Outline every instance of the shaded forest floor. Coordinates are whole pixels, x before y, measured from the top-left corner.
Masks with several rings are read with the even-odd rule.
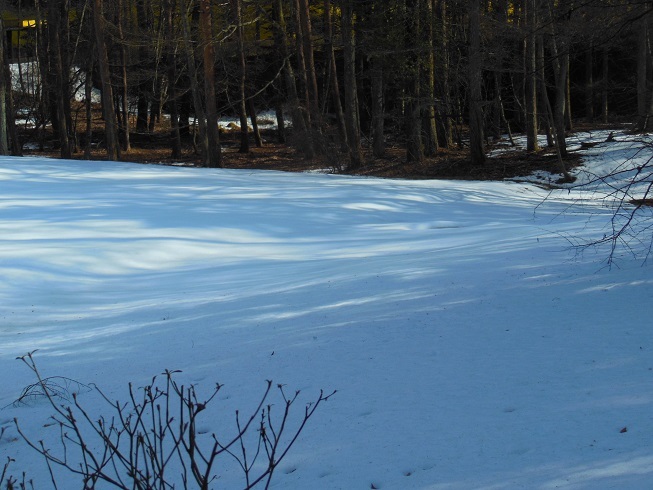
[[[246,153],[239,153],[239,131],[221,131],[223,168],[256,169],[295,172],[315,171],[390,178],[423,179],[499,180],[530,175],[537,170],[559,175],[560,167],[555,150],[547,147],[534,154],[527,153],[518,147],[510,147],[506,140],[489,144],[489,149],[498,144],[504,149],[488,159],[485,165],[475,166],[470,163],[467,148],[440,149],[435,156],[425,158],[421,164],[406,164],[405,150],[400,142],[388,142],[386,154],[380,158],[373,156],[370,151],[364,150],[365,164],[356,171],[346,171],[346,156],[334,145],[327,147],[323,154],[309,160],[290,142],[286,144],[277,143],[275,130],[262,131],[263,147],[255,147],[252,140],[250,151]],[[131,151],[122,153],[121,160],[147,164],[186,166],[201,166],[201,160],[190,138],[183,142],[181,158],[172,158],[168,131],[158,130],[152,134],[131,134]],[[44,145],[45,150],[24,150],[29,155],[59,157],[59,152],[50,145]],[[581,163],[581,153],[572,151],[565,161],[568,170]],[[90,158],[94,160],[106,160],[106,152],[100,143],[93,147]],[[73,154],[74,159],[85,159],[83,147]],[[23,133],[23,141],[34,140],[34,131]],[[93,141],[102,141],[102,134],[98,131],[94,133]],[[594,129],[599,127],[578,126],[577,130]],[[51,134],[46,134],[46,140],[52,142]]]

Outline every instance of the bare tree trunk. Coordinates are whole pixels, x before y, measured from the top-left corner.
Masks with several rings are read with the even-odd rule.
[[[541,118],[541,124],[545,130],[548,146],[552,148],[555,144],[552,132],[553,123],[552,118],[552,114],[549,110],[550,105],[545,78],[544,40],[542,35],[538,35],[536,40],[537,44],[537,61],[538,94],[540,101],[540,105],[544,111]]]
[[[170,132],[171,142],[171,157],[176,159],[181,158],[182,154],[181,147],[181,137],[179,125],[178,95],[177,90],[177,75],[174,36],[175,0],[166,0],[165,4],[167,29],[167,48],[166,61],[168,73],[169,98],[168,101],[170,113],[170,120],[171,128]]]
[[[120,62],[120,71],[121,81],[120,90],[122,121],[121,133],[122,137],[122,149],[126,152],[130,151],[130,131],[129,110],[128,89],[126,41],[124,34],[124,25],[123,0],[117,0],[116,6],[117,12],[117,24],[120,49],[119,48]]]
[[[92,154],[92,139],[93,135],[92,104],[93,74],[93,67],[94,61],[92,56],[89,56],[85,70],[85,110],[86,132],[86,139],[84,151],[84,158],[90,161]]]
[[[555,104],[553,108],[553,121],[555,126],[556,138],[556,144],[562,158],[567,158],[566,139],[566,125],[567,91],[569,60],[569,53],[567,43],[555,31],[556,26],[551,23],[551,49],[553,56],[553,66],[556,90],[556,95]],[[554,7],[553,0],[549,0],[549,20],[554,18],[553,11]]]
[[[68,122],[66,116],[65,101],[68,97],[67,90],[67,84],[63,78],[70,76],[64,72],[64,66],[62,52],[63,47],[60,36],[62,29],[62,20],[59,2],[50,2],[48,5],[48,44],[50,56],[49,57],[51,80],[53,90],[52,94],[54,98],[52,102],[54,106],[53,116],[56,120],[56,126],[59,138],[61,158],[71,158],[72,154],[69,138],[69,131]],[[67,18],[64,22],[68,22]]]
[[[374,157],[382,157],[385,153],[385,146],[384,127],[385,123],[384,104],[384,85],[382,60],[375,56],[371,61],[371,75],[372,99],[371,103],[372,107],[372,136],[373,140],[372,149]]]
[[[207,125],[208,147],[208,157],[207,166],[212,167],[221,167],[221,151],[218,127],[218,120],[215,90],[215,51],[213,43],[211,1],[209,0],[200,0],[200,37],[203,48],[204,76],[204,88],[205,92]]]
[[[647,102],[648,54],[648,15],[644,15],[639,21],[638,38],[637,71],[637,103],[638,121],[637,126],[639,131],[645,131],[648,125]],[[645,3],[642,8],[647,8]]]
[[[585,114],[586,120],[590,123],[594,121],[594,89],[593,66],[593,44],[591,41],[585,54]]]
[[[150,99],[151,81],[143,73],[137,87],[138,94],[136,126],[136,131],[143,133],[148,130],[148,111]],[[139,34],[144,36],[150,29],[150,24],[148,12],[146,5],[146,0],[137,0],[135,4]],[[149,59],[151,55],[149,49],[144,45],[140,45],[138,51],[139,62],[141,71],[144,72],[150,63]]]
[[[363,163],[363,157],[361,144],[356,75],[356,58],[355,53],[356,47],[355,32],[353,26],[354,13],[352,4],[353,0],[342,0],[342,7],[341,5],[344,67],[345,109],[345,120],[347,128],[347,138],[349,149],[350,162],[348,168],[352,170],[360,168]]]
[[[248,97],[247,104],[247,110],[250,121],[252,125],[252,131],[256,147],[260,148],[263,147],[263,141],[260,132],[258,124],[256,111],[253,99]]]
[[[564,111],[565,119],[565,124],[566,130],[573,131],[573,122],[571,102],[571,83],[569,74],[570,72],[570,48],[568,44],[566,46],[566,55],[565,57],[567,65],[567,74],[565,86],[565,113]]]
[[[609,50],[608,46],[604,46],[603,49],[602,79],[602,105],[601,103],[603,123],[607,124],[609,121],[608,92],[609,88]]]
[[[299,9],[299,0],[293,0],[293,8],[296,34],[295,38],[296,52],[297,73],[300,87],[299,92],[304,100],[306,109],[305,116],[307,124],[307,128],[311,128],[313,125],[311,109],[309,109],[310,105],[310,98],[308,86],[308,78],[306,62],[304,50],[303,35]]]
[[[6,91],[6,122],[11,151],[11,156],[22,156],[22,145],[19,138],[15,119],[15,115],[16,113],[14,104],[13,91],[10,89]],[[4,71],[5,79],[9,81],[9,86],[11,86],[11,75],[8,63],[3,64],[5,65],[0,64],[0,70]],[[2,29],[0,25],[0,32]]]
[[[183,44],[188,68],[195,118],[198,124],[199,132],[199,146],[204,166],[209,166],[209,148],[206,119],[206,115],[199,85],[199,76],[197,72],[195,54],[191,38],[189,20],[189,15],[187,7],[187,0],[182,0],[182,13],[181,17],[184,42]]]
[[[536,53],[536,41],[535,37],[536,23],[535,0],[526,0],[525,3],[528,34],[526,40],[526,58],[525,68],[526,88],[525,92],[526,100],[526,121],[527,151],[531,152],[535,152],[539,150],[538,138],[537,111],[537,76]]]
[[[332,96],[332,101],[336,115],[336,120],[338,129],[338,133],[344,148],[347,148],[347,133],[344,114],[342,106],[341,97],[338,79],[335,52],[333,48],[333,27],[331,11],[331,0],[324,0],[325,36],[325,53],[328,58],[329,68],[329,80]]]
[[[284,13],[282,0],[276,0],[273,5],[274,31],[274,41],[283,61],[283,72],[287,95],[291,108],[291,114],[294,132],[304,138],[301,148],[306,158],[311,159],[315,156],[314,145],[310,134],[307,130],[308,122],[304,116],[295,83],[294,71],[290,62],[290,56],[288,52],[288,43]]]
[[[442,101],[440,111],[440,116],[442,131],[438,133],[441,134],[440,145],[445,148],[449,148],[453,146],[452,109],[451,98],[450,71],[449,24],[447,6],[447,0],[439,0],[439,14],[441,26],[441,34],[439,39],[441,47],[439,51],[441,55],[441,95]]]
[[[7,106],[6,102],[8,93],[11,89],[11,78],[7,78],[6,76],[5,68],[7,55],[5,53],[5,33],[2,19],[0,16],[0,69],[3,71],[0,74],[0,155],[9,155],[7,112]]]
[[[566,128],[565,111],[567,104],[566,96],[567,92],[567,83],[568,53],[562,52],[557,52],[561,57],[559,66],[556,70],[556,94],[555,105],[553,109],[553,117],[556,134],[556,139],[557,145],[563,158],[567,157],[566,140]]]
[[[427,94],[428,101],[426,109],[424,112],[425,142],[425,154],[428,156],[434,156],[437,152],[439,148],[436,120],[436,111],[435,104],[436,100],[435,83],[435,56],[434,15],[435,15],[434,0],[424,0],[425,4],[424,18],[426,19],[426,24],[425,28],[428,41],[428,53],[426,57],[427,60],[425,69],[426,73],[428,93]]]
[[[484,139],[484,128],[482,108],[482,56],[480,50],[480,0],[469,0],[469,34],[470,38],[469,75],[470,98],[469,105],[470,147],[470,154],[472,165],[481,165],[485,162]]]
[[[93,15],[97,54],[101,81],[102,103],[104,113],[105,129],[105,134],[108,158],[112,160],[118,160],[120,157],[120,149],[117,131],[116,116],[113,103],[113,92],[112,88],[107,49],[105,38],[105,22],[102,11],[103,4],[103,0],[93,0]]]
[[[301,35],[302,47],[305,61],[307,89],[308,93],[308,108],[315,128],[319,128],[319,122],[320,116],[318,96],[318,86],[314,58],[312,36],[312,30],[308,0],[298,0],[299,19],[301,24]]]
[[[420,93],[421,68],[418,44],[421,40],[420,33],[420,12],[421,0],[406,0],[406,11],[404,39],[408,67],[404,81],[405,101],[404,115],[406,128],[406,163],[420,163],[423,159],[423,149],[422,145],[420,112],[421,108]]]
[[[233,22],[235,26],[235,31],[238,49],[238,58],[239,62],[238,69],[238,76],[239,98],[237,108],[240,124],[240,144],[239,153],[248,153],[250,148],[249,144],[247,116],[246,85],[246,62],[242,21],[242,11],[241,0],[230,0]]]

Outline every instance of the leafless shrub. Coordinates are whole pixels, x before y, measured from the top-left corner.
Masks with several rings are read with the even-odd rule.
[[[609,245],[609,252],[607,260],[609,265],[613,265],[619,251],[625,251],[635,257],[641,257],[641,250],[644,250],[644,260],[648,259],[653,249],[653,142],[646,139],[633,139],[632,143],[637,148],[630,157],[623,160],[608,175],[597,175],[587,171],[588,180],[582,184],[576,185],[577,189],[598,188],[608,190],[601,198],[612,207],[612,215],[609,228],[602,237],[591,241],[583,246]]]
[[[55,412],[52,419],[59,428],[59,449],[55,451],[24,433],[15,419],[17,430],[27,444],[41,455],[47,464],[53,488],[58,488],[54,468],[59,467],[81,478],[84,489],[93,489],[99,483],[121,489],[207,489],[218,478],[216,461],[223,456],[235,460],[243,475],[243,487],[248,490],[260,484],[268,489],[275,470],[287,454],[320,404],[330,398],[335,392],[325,395],[321,390],[317,399],[307,404],[298,420],[291,424],[291,410],[298,402],[300,391],[288,397],[282,385],[277,386],[282,403],[282,414],[273,413],[273,403],[267,403],[273,384],[269,380],[258,404],[249,416],[242,417],[238,410],[235,415],[236,434],[223,439],[214,433],[209,436],[198,428],[201,416],[223,387],[218,383],[207,397],[201,399],[194,386],[179,385],[175,379],[176,371],[165,371],[161,378],[154,377],[149,385],[138,389],[129,384],[129,398],[126,402],[112,401],[100,390],[96,388],[110,408],[110,415],[94,415],[82,406],[75,391],[71,392],[72,406],[60,405],[60,401],[67,398],[52,389],[52,378],[42,378],[31,352],[20,358],[36,376],[38,388],[25,389],[23,393],[37,392],[48,400]]]

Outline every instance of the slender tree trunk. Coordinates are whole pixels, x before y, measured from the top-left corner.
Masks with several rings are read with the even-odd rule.
[[[248,131],[246,89],[246,60],[244,42],[244,35],[242,23],[242,13],[241,0],[230,0],[233,22],[235,26],[235,31],[238,50],[238,76],[239,98],[237,108],[240,124],[240,144],[239,153],[248,153],[250,149]]]
[[[120,149],[117,131],[116,117],[113,102],[113,95],[106,42],[105,39],[105,22],[102,11],[103,4],[103,0],[93,0],[93,17],[97,55],[101,81],[102,103],[104,115],[105,127],[105,134],[108,159],[117,161],[120,157]]]
[[[211,0],[200,0],[200,37],[203,48],[204,76],[204,96],[206,103],[207,131],[208,141],[208,161],[207,163],[209,167],[221,167],[221,151],[218,127],[218,120],[215,89],[215,51],[213,43]]]
[[[284,144],[287,142],[287,138],[285,124],[285,117],[281,100],[277,100],[275,106],[275,115],[277,122],[277,141],[282,144]]]
[[[347,138],[349,149],[350,162],[348,167],[351,171],[360,168],[363,163],[363,158],[361,144],[356,75],[356,55],[355,57],[356,46],[355,33],[353,25],[354,12],[353,9],[353,0],[342,0],[341,12],[342,16],[341,23],[343,42],[345,105],[345,119],[347,130]]]
[[[555,104],[553,110],[553,117],[556,134],[556,139],[557,145],[563,158],[567,157],[566,140],[566,119],[565,119],[567,103],[566,97],[567,91],[567,83],[568,53],[554,49],[555,52],[560,56],[560,63],[556,70],[556,95]]]
[[[425,144],[425,152],[426,156],[434,156],[437,152],[439,148],[436,119],[436,109],[435,104],[436,100],[435,81],[435,49],[434,22],[435,10],[434,6],[435,0],[421,0],[425,2],[425,8],[424,17],[426,21],[425,29],[428,40],[428,53],[426,57],[426,64],[425,68],[427,81],[427,87],[428,91],[427,95],[428,101],[424,114]]]
[[[85,102],[86,140],[84,150],[84,158],[90,160],[92,156],[92,140],[93,136],[92,103],[93,75],[93,67],[94,61],[91,55],[87,61],[85,73]]]
[[[256,111],[253,99],[248,97],[247,104],[247,110],[248,114],[252,127],[252,131],[256,147],[260,148],[263,147],[263,140],[261,136],[258,124]]]
[[[602,105],[601,103],[603,123],[607,124],[609,121],[608,92],[609,88],[609,50],[608,46],[604,46],[603,49],[602,79]]]
[[[541,125],[544,127],[548,146],[552,148],[555,144],[552,132],[553,123],[552,118],[552,113],[548,109],[550,106],[545,77],[544,39],[542,35],[536,36],[537,48],[537,67],[538,93],[540,105],[543,109],[540,120],[541,120]]]
[[[371,61],[371,70],[370,68],[372,95],[371,105],[372,111],[372,136],[373,140],[372,149],[374,157],[382,157],[385,153],[385,146],[384,127],[385,123],[384,102],[384,90],[383,69],[382,60],[378,57],[374,57]]]
[[[170,120],[171,128],[170,132],[171,144],[171,157],[177,159],[181,158],[182,154],[181,147],[181,137],[179,123],[179,109],[177,87],[177,78],[176,61],[174,37],[174,24],[176,5],[175,0],[166,0],[165,5],[166,14],[167,32],[166,61],[168,73],[168,85],[169,95],[168,102],[170,114]]]
[[[647,104],[648,54],[647,56],[648,46],[648,15],[644,15],[639,21],[638,38],[637,71],[637,92],[638,130],[645,131],[648,125]],[[642,8],[647,8],[645,4]]]
[[[291,109],[291,114],[293,125],[293,132],[303,139],[301,148],[306,158],[311,159],[315,157],[314,145],[310,134],[307,130],[308,122],[304,115],[299,98],[297,88],[295,81],[294,71],[290,62],[290,56],[288,50],[288,41],[282,0],[276,0],[273,5],[274,31],[274,41],[276,45],[276,51],[280,53],[283,64],[283,73],[287,95]]]
[[[8,155],[9,153],[7,113],[7,106],[6,102],[8,93],[11,89],[11,78],[7,78],[5,70],[6,60],[7,56],[5,52],[5,33],[2,19],[0,16],[0,69],[3,71],[0,74],[0,155]]]
[[[129,111],[128,88],[127,65],[127,53],[126,49],[127,43],[124,34],[124,14],[123,9],[124,7],[123,0],[117,0],[116,6],[117,12],[117,25],[119,41],[120,73],[121,84],[120,85],[120,92],[122,120],[121,134],[122,138],[122,149],[126,152],[130,151],[130,130]]]
[[[48,37],[49,57],[52,91],[53,100],[51,102],[54,108],[53,117],[56,121],[56,126],[59,138],[61,158],[71,158],[72,154],[69,138],[69,130],[66,117],[65,102],[68,96],[64,79],[68,74],[64,72],[64,66],[62,52],[63,47],[61,41],[60,34],[63,29],[60,6],[57,1],[48,3]]]
[[[439,0],[439,14],[441,29],[441,34],[439,38],[441,47],[439,51],[441,58],[441,97],[442,101],[440,111],[439,110],[442,130],[438,133],[441,135],[440,146],[446,148],[451,148],[453,144],[452,110],[451,95],[451,84],[450,53],[449,40],[450,32],[447,8],[447,0]]]
[[[9,84],[6,93],[6,122],[11,150],[11,156],[22,156],[22,145],[19,138],[15,119],[15,115],[16,113],[14,103],[13,92],[10,88],[12,79],[7,58],[5,57],[5,63],[3,66],[0,62],[0,70],[3,70],[5,77]],[[2,29],[0,25],[0,33]]]
[[[565,85],[565,113],[564,111],[565,119],[565,126],[566,130],[571,131],[573,130],[573,120],[571,102],[571,94],[570,67],[571,59],[569,46],[567,43],[566,48],[566,53],[565,58],[567,65],[567,75]]]
[[[305,104],[307,128],[312,127],[313,125],[311,109],[309,109],[310,105],[310,96],[308,86],[308,76],[306,62],[306,56],[304,50],[303,35],[300,14],[299,0],[293,0],[293,8],[296,34],[295,38],[296,44],[297,75],[298,75],[300,86],[299,92],[302,94]]]
[[[421,68],[419,48],[418,44],[421,42],[420,29],[421,0],[406,0],[406,12],[404,37],[405,49],[407,53],[407,66],[404,89],[406,98],[404,113],[406,129],[406,163],[420,163],[424,158],[422,145],[420,112],[421,108],[420,94]]]
[[[199,144],[200,152],[204,166],[208,167],[210,163],[209,156],[209,145],[207,131],[206,114],[199,84],[199,76],[196,66],[196,59],[190,32],[190,25],[187,0],[182,0],[182,13],[181,17],[184,42],[183,45],[187,64],[194,109],[195,118],[198,124],[199,132]]]
[[[469,68],[469,85],[470,89],[469,112],[470,140],[470,154],[472,165],[481,165],[485,162],[484,139],[484,128],[482,108],[482,56],[480,50],[481,46],[480,27],[480,0],[469,0],[469,29],[470,43]]]
[[[138,93],[136,127],[136,131],[143,133],[148,130],[148,111],[151,93],[151,82],[145,73],[150,64],[150,51],[144,44],[138,47],[138,53],[141,76],[142,77],[138,84],[137,89]],[[150,32],[150,25],[148,11],[146,7],[146,0],[137,0],[135,3],[137,19],[137,23],[140,35],[144,36]]]
[[[314,58],[312,36],[312,30],[309,6],[309,0],[298,0],[299,19],[301,24],[302,42],[302,47],[305,61],[307,89],[308,93],[308,109],[311,114],[311,118],[316,128],[319,128],[319,122],[320,116],[318,94],[318,86]]]
[[[333,27],[331,11],[331,0],[324,0],[325,38],[325,46],[324,50],[328,58],[329,68],[329,81],[332,97],[332,101],[336,116],[336,120],[339,136],[342,142],[343,148],[347,148],[347,133],[344,114],[342,106],[341,97],[337,73],[337,69],[335,53],[333,46]]]
[[[593,66],[593,45],[591,41],[585,54],[585,114],[586,120],[590,123],[594,121],[594,89]]]
[[[535,32],[537,27],[536,23],[535,0],[526,0],[524,4],[527,11],[526,15],[528,32],[526,40],[525,72],[526,84],[525,95],[526,101],[525,110],[527,145],[527,151],[531,152],[535,152],[539,150],[538,138],[537,111],[537,76],[536,53],[536,45]]]
[[[562,158],[567,158],[566,139],[566,120],[565,120],[567,104],[567,83],[569,63],[569,53],[567,43],[557,34],[555,25],[551,24],[552,35],[550,44],[553,57],[553,66],[555,82],[556,94],[555,104],[553,108],[553,119],[556,135],[556,144]],[[554,10],[553,0],[549,0],[549,20],[554,18],[553,8]]]

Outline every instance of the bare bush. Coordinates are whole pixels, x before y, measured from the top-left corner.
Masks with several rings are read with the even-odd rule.
[[[613,208],[609,227],[601,238],[591,241],[584,246],[608,245],[610,247],[607,261],[609,265],[613,265],[617,251],[624,251],[637,258],[644,252],[644,260],[648,259],[653,249],[653,155],[653,142],[649,139],[634,139],[630,142],[633,146],[633,153],[622,161],[607,175],[592,174],[590,170],[586,170],[588,179],[575,187],[579,189],[597,188],[601,190],[600,198]],[[607,141],[613,141],[612,134]]]
[[[318,398],[307,404],[297,420],[291,421],[292,408],[298,403],[300,391],[288,397],[282,385],[276,385],[282,403],[279,415],[269,401],[273,385],[270,380],[255,409],[247,417],[235,412],[235,435],[224,438],[215,433],[209,435],[199,428],[200,419],[223,386],[217,383],[207,397],[201,398],[195,387],[181,385],[175,379],[176,371],[167,371],[143,388],[129,387],[129,397],[126,402],[112,401],[99,389],[95,388],[110,408],[108,416],[90,413],[80,402],[76,392],[71,392],[72,406],[59,404],[66,396],[52,390],[52,378],[42,378],[31,352],[20,358],[37,377],[37,383],[25,391],[45,397],[56,413],[51,417],[59,429],[59,446],[56,451],[26,434],[15,419],[17,430],[27,444],[41,455],[47,464],[53,488],[57,488],[56,466],[80,477],[84,489],[96,488],[98,484],[121,489],[206,489],[218,479],[217,460],[223,457],[233,460],[242,473],[243,488],[248,489],[261,485],[268,489],[276,468],[285,457],[320,404],[330,398],[335,392],[325,395],[321,390]],[[72,387],[85,386],[80,383]]]

